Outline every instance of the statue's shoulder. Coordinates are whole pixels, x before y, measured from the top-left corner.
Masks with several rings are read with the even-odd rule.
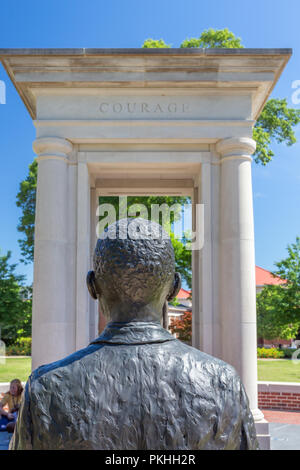
[[[72,370],[75,364],[86,359],[89,356],[101,348],[101,346],[97,345],[90,345],[83,349],[79,350],[64,358],[60,360],[47,364],[41,366],[34,370],[29,378],[29,381],[31,390],[35,388],[39,384],[43,382],[48,381],[54,380],[58,375],[62,375],[67,376]]]
[[[199,370],[203,374],[218,378],[223,382],[228,384],[233,381],[237,384],[240,380],[237,372],[233,366],[218,358],[208,354],[193,347],[183,343],[181,343],[179,349],[184,356],[187,355],[189,356],[189,361],[192,369]]]

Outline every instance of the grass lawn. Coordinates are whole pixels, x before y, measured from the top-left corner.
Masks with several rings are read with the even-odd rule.
[[[31,372],[31,357],[22,357],[18,358],[12,357],[6,357],[4,364],[2,358],[0,358],[0,382],[9,382],[14,379],[17,378],[22,381],[26,381]]]
[[[261,381],[286,382],[300,382],[300,360],[295,365],[290,359],[270,360],[262,360],[258,359],[258,380]]]
[[[296,382],[300,382],[300,360],[296,365],[290,360],[280,359],[282,360],[262,360],[258,359],[258,379],[261,381]],[[0,359],[0,382],[8,382],[15,378],[19,378],[22,381],[26,381],[31,371],[31,358],[24,358],[6,357],[5,364],[2,364]]]

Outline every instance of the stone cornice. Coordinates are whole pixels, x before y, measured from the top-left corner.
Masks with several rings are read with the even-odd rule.
[[[79,89],[83,88],[112,89],[157,89],[158,95],[160,89],[167,88],[177,90],[195,88],[201,93],[202,88],[212,92],[216,90],[229,94],[231,89],[239,90],[252,89],[253,103],[253,114],[252,119],[256,119],[291,55],[292,49],[201,49],[194,49],[0,49],[0,59],[33,118],[36,118],[36,102],[35,89],[54,90],[68,89],[72,87]]]
[[[45,48],[0,48],[0,56],[30,56],[83,56],[116,55],[143,55],[147,56],[152,55],[176,55],[185,56],[189,55],[206,56],[220,56],[233,55],[237,56],[260,55],[275,55],[292,54],[292,48],[250,48],[234,49],[212,48],[141,48]]]

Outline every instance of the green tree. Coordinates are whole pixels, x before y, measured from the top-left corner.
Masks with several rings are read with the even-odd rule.
[[[182,48],[241,48],[245,47],[241,44],[241,39],[237,37],[230,31],[226,28],[221,30],[215,30],[211,28],[210,29],[203,31],[199,38],[193,38],[187,39],[182,42],[180,46]]]
[[[279,277],[285,281],[282,285],[272,285],[264,287],[262,291],[257,296],[257,314],[258,336],[267,339],[274,339],[276,338],[289,339],[295,338],[300,328],[300,239],[298,236],[295,243],[287,246],[288,256],[281,261],[275,263],[276,269],[273,274]]]
[[[18,191],[16,205],[21,208],[22,212],[17,228],[24,236],[24,238],[18,240],[21,250],[22,260],[25,264],[29,262],[33,261],[34,239],[35,208],[36,198],[37,172],[38,165],[35,159],[29,166],[29,171],[25,180],[20,183],[19,193]]]
[[[173,245],[175,255],[176,269],[181,275],[183,280],[185,281],[190,290],[192,286],[192,280],[191,261],[192,251],[186,248],[186,239],[180,240],[175,238],[173,233],[170,233],[170,237]]]
[[[300,111],[292,108],[288,108],[286,99],[270,99],[266,104],[255,125],[253,132],[253,137],[256,142],[257,146],[254,156],[255,162],[265,165],[272,160],[274,153],[270,147],[272,141],[279,143],[284,143],[289,146],[293,145],[296,141],[294,130],[294,128],[300,121]]]
[[[171,45],[167,45],[162,39],[158,40],[155,40],[150,38],[145,40],[142,46],[142,48],[171,48]]]
[[[23,284],[25,276],[19,275],[15,273],[16,265],[10,263],[11,252],[9,252],[5,255],[0,257],[0,316],[1,338],[6,344],[8,346],[12,344],[21,336],[30,336],[31,332],[31,299],[27,292]]]

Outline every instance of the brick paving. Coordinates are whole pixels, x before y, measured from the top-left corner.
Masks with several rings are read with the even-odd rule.
[[[271,423],[296,424],[300,425],[300,412],[286,411],[278,410],[262,409],[262,411],[264,415],[266,420]]]

